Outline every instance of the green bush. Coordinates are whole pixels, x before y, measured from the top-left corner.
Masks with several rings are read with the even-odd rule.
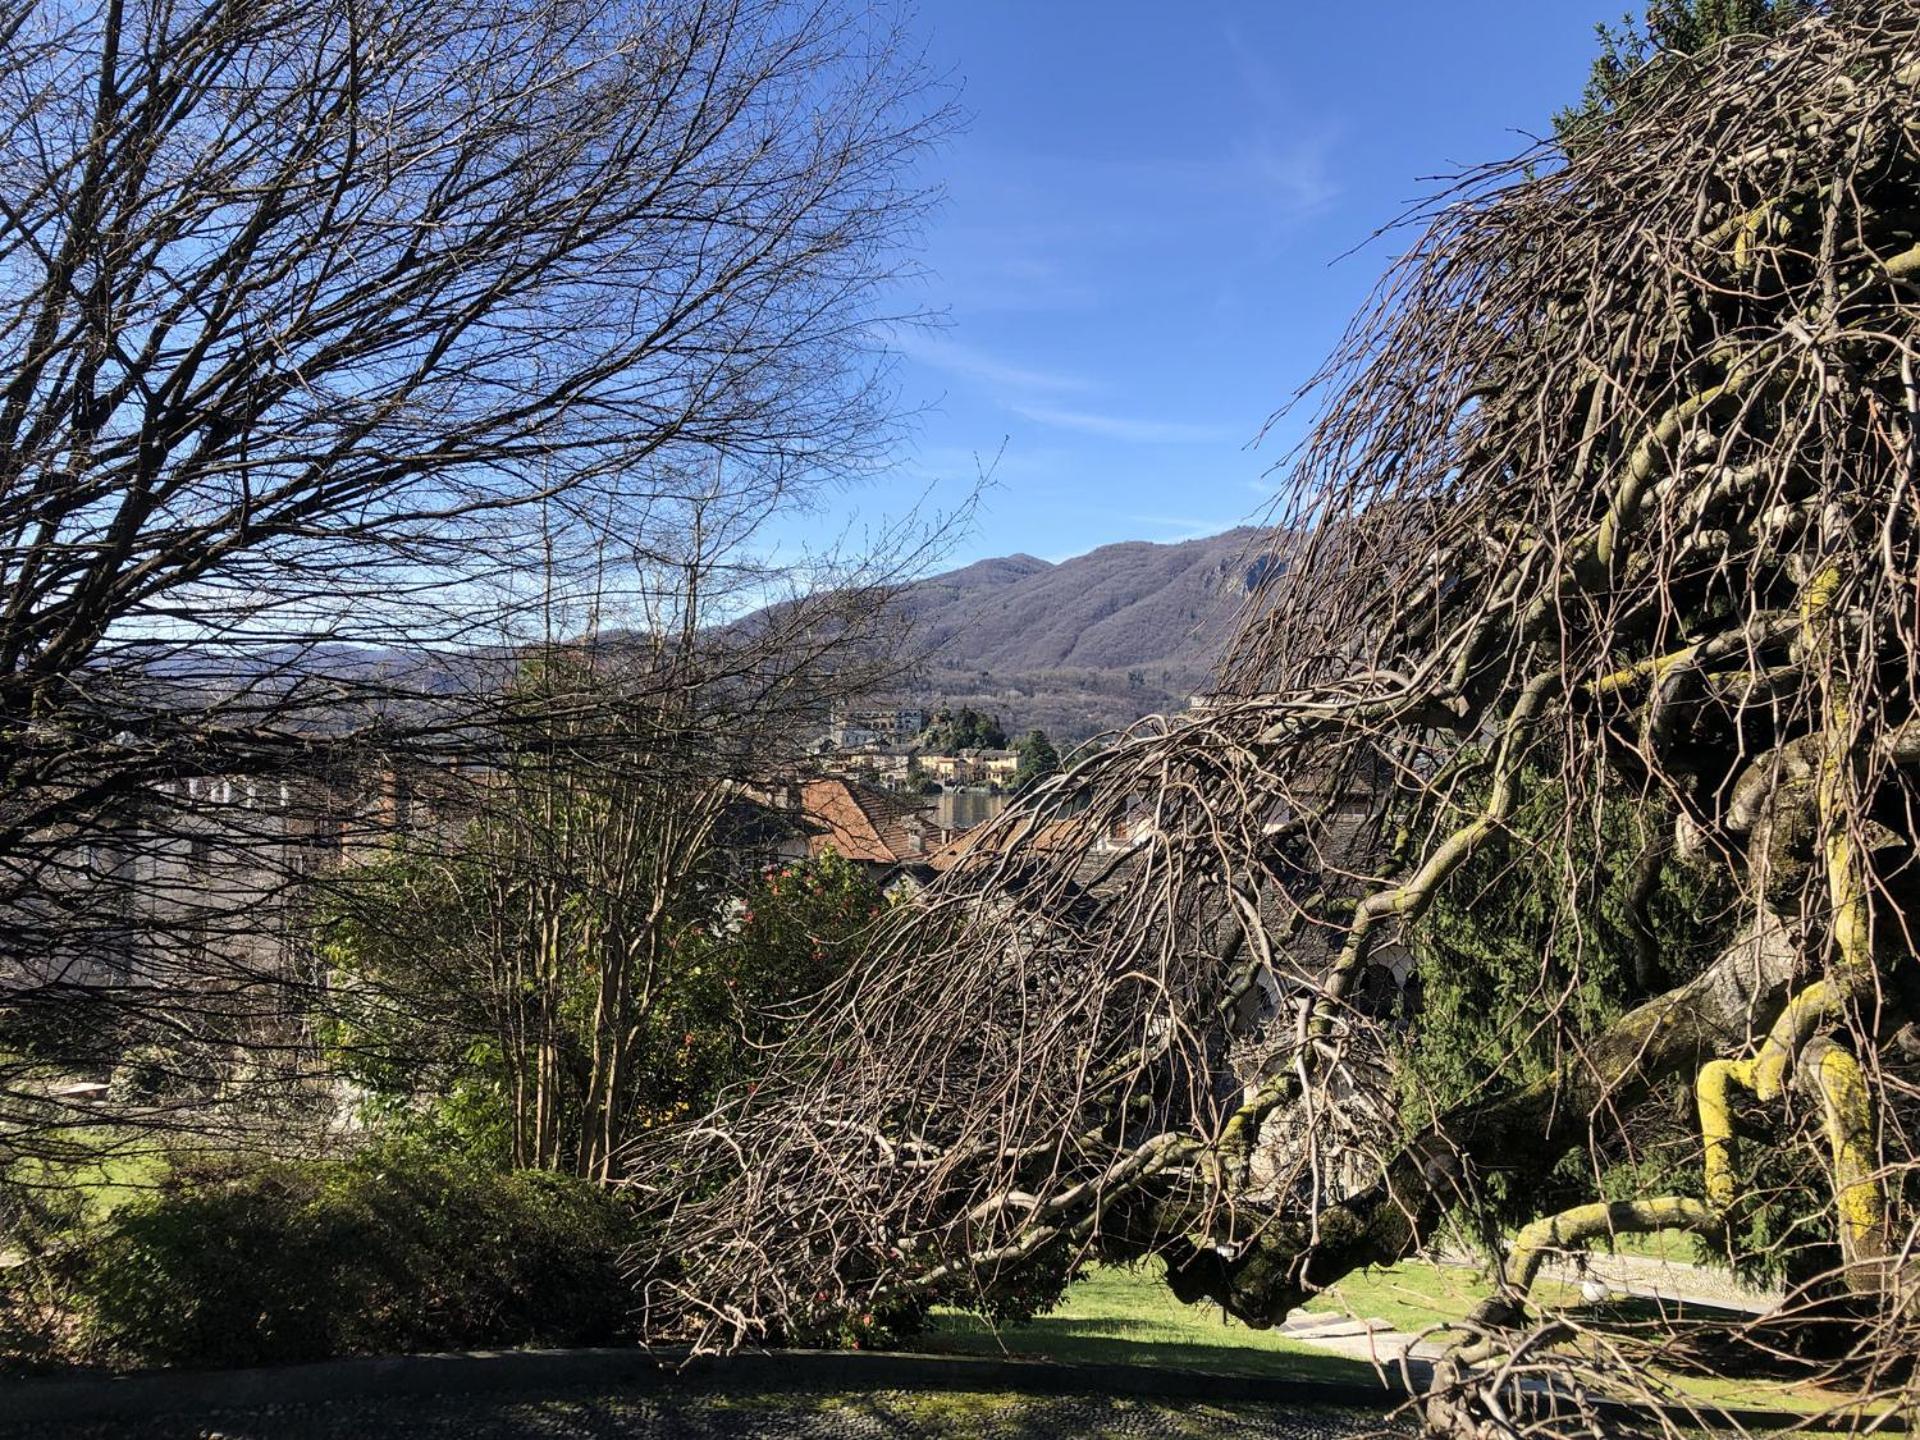
[[[543,1002],[473,956],[485,953],[487,917],[456,902],[488,889],[487,854],[479,850],[456,861],[401,850],[361,868],[316,917],[322,952],[330,965],[329,1016],[320,1029],[331,1065],[363,1092],[362,1118],[386,1135],[479,1161],[507,1166],[530,1123],[526,1098],[537,1088],[502,1025],[541,1022],[561,1054],[557,1073],[538,1081],[558,1134],[549,1163],[557,1168],[580,1163],[593,1066],[607,1026],[599,954],[590,944],[561,945],[551,992]],[[714,888],[698,911],[664,919],[658,963],[636,977],[627,1033],[632,1046],[614,1109],[633,1135],[707,1110],[725,1087],[757,1079],[767,1052],[809,998],[844,972],[863,951],[886,896],[864,871],[830,852]]]
[[[345,1162],[283,1162],[176,1178],[159,1194],[120,1208],[78,1262],[69,1286],[84,1360],[115,1365],[241,1365],[289,1362],[339,1355],[501,1347],[597,1344],[619,1339],[633,1298],[618,1261],[632,1235],[623,1205],[606,1191],[569,1177],[458,1166],[410,1153],[384,1152]]]
[[[0,1265],[0,1378],[16,1370],[30,1370],[61,1362],[60,1307],[58,1297],[58,1257],[81,1223],[85,1203],[79,1193],[19,1181],[18,1172],[32,1167],[18,1165],[0,1169],[0,1250],[6,1253],[5,1263]]]

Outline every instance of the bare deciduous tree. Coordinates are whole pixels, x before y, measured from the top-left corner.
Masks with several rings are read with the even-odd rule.
[[[726,519],[702,499],[682,563],[652,577],[645,629],[562,638],[518,650],[519,667],[471,748],[489,758],[469,783],[438,777],[447,813],[310,887],[325,919],[314,928],[336,966],[315,1013],[345,1020],[333,1038],[334,1053],[416,1080],[408,1101],[429,1108],[448,1098],[435,1090],[473,1045],[488,1046],[500,1084],[505,1157],[514,1167],[559,1169],[601,1180],[616,1179],[631,1142],[673,1108],[674,1097],[651,1089],[676,1058],[659,1018],[692,988],[699,948],[734,925],[734,901],[778,855],[806,839],[796,767],[833,712],[899,672],[885,576],[794,596],[723,625],[732,589],[764,598],[768,573],[744,564]]]
[[[234,1030],[285,1012],[297,976],[255,944],[278,920],[274,898],[328,852],[392,821],[379,774],[492,763],[498,683],[558,592],[603,629],[650,624],[646,577],[685,553],[684,516],[695,497],[736,525],[867,466],[889,432],[889,397],[873,339],[900,251],[925,202],[911,166],[947,118],[884,9],[829,0],[634,3],[225,0],[51,0],[7,7],[0,36],[0,878],[0,1019],[34,1045],[0,1044],[1,1147],[92,1121],[49,1106],[45,1082],[125,1045],[118,1016],[139,1031]],[[98,1000],[82,1030],[40,1021],[76,993]]]

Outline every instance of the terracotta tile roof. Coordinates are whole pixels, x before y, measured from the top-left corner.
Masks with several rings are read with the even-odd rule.
[[[807,781],[802,788],[802,813],[816,831],[809,838],[809,853],[816,855],[829,848],[848,860],[885,865],[920,862],[939,832],[918,803],[890,793],[836,777]]]
[[[983,822],[957,834],[928,853],[924,862],[938,874],[963,863],[977,863],[1005,850],[1016,835],[1027,835],[1026,843],[1032,853],[1066,852],[1076,849],[1091,849],[1102,838],[1090,823],[1078,816],[1047,822],[1029,835],[1024,826],[1011,823]]]

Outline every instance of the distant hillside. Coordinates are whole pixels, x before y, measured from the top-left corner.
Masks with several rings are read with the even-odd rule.
[[[1025,554],[985,561],[911,585],[905,602],[943,666],[1017,672],[1063,668],[1126,669],[1174,667],[1198,679],[1216,659],[1258,556],[1259,529],[1241,528],[1217,536],[1174,544],[1116,543],[1054,565]]]
[[[1039,727],[1068,745],[1153,713],[1184,709],[1191,694],[1208,683],[1249,590],[1267,566],[1263,530],[1244,526],[1217,536],[1172,544],[1122,542],[1055,564],[1024,554],[985,560],[904,586],[898,606],[913,627],[913,652],[923,657],[917,680],[875,698],[936,707],[966,705],[998,717],[1011,736]],[[276,648],[248,654],[204,654],[189,648],[156,661],[154,670],[182,687],[293,684],[324,674],[406,703],[420,695],[489,690],[506,682],[518,664],[518,650],[501,646],[431,653],[342,644]],[[777,606],[734,623],[748,626],[779,612]]]
[[[968,704],[1000,714],[1011,731],[1039,727],[1070,741],[1125,724],[1151,711],[1183,707],[1188,693],[1206,684],[1261,562],[1263,531],[1245,526],[1214,537],[1173,544],[1122,542],[1055,564],[1023,554],[984,561],[912,584],[901,598],[930,654],[927,678],[899,696],[937,704]]]

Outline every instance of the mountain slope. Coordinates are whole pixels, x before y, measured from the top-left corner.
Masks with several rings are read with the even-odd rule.
[[[1174,544],[1120,542],[1053,565],[1024,554],[983,562],[911,585],[903,598],[938,666],[1003,674],[1065,669],[1176,671],[1196,683],[1216,660],[1242,600],[1265,532],[1245,526],[1218,536]]]
[[[1261,573],[1267,531],[1245,527],[1216,536],[1173,544],[1123,542],[1054,564],[1023,554],[988,560],[908,585],[899,600],[927,662],[918,680],[887,697],[932,708],[966,705],[999,716],[1010,734],[1038,727],[1068,744],[1130,723],[1146,713],[1182,709],[1189,694],[1207,684],[1255,576]]]

